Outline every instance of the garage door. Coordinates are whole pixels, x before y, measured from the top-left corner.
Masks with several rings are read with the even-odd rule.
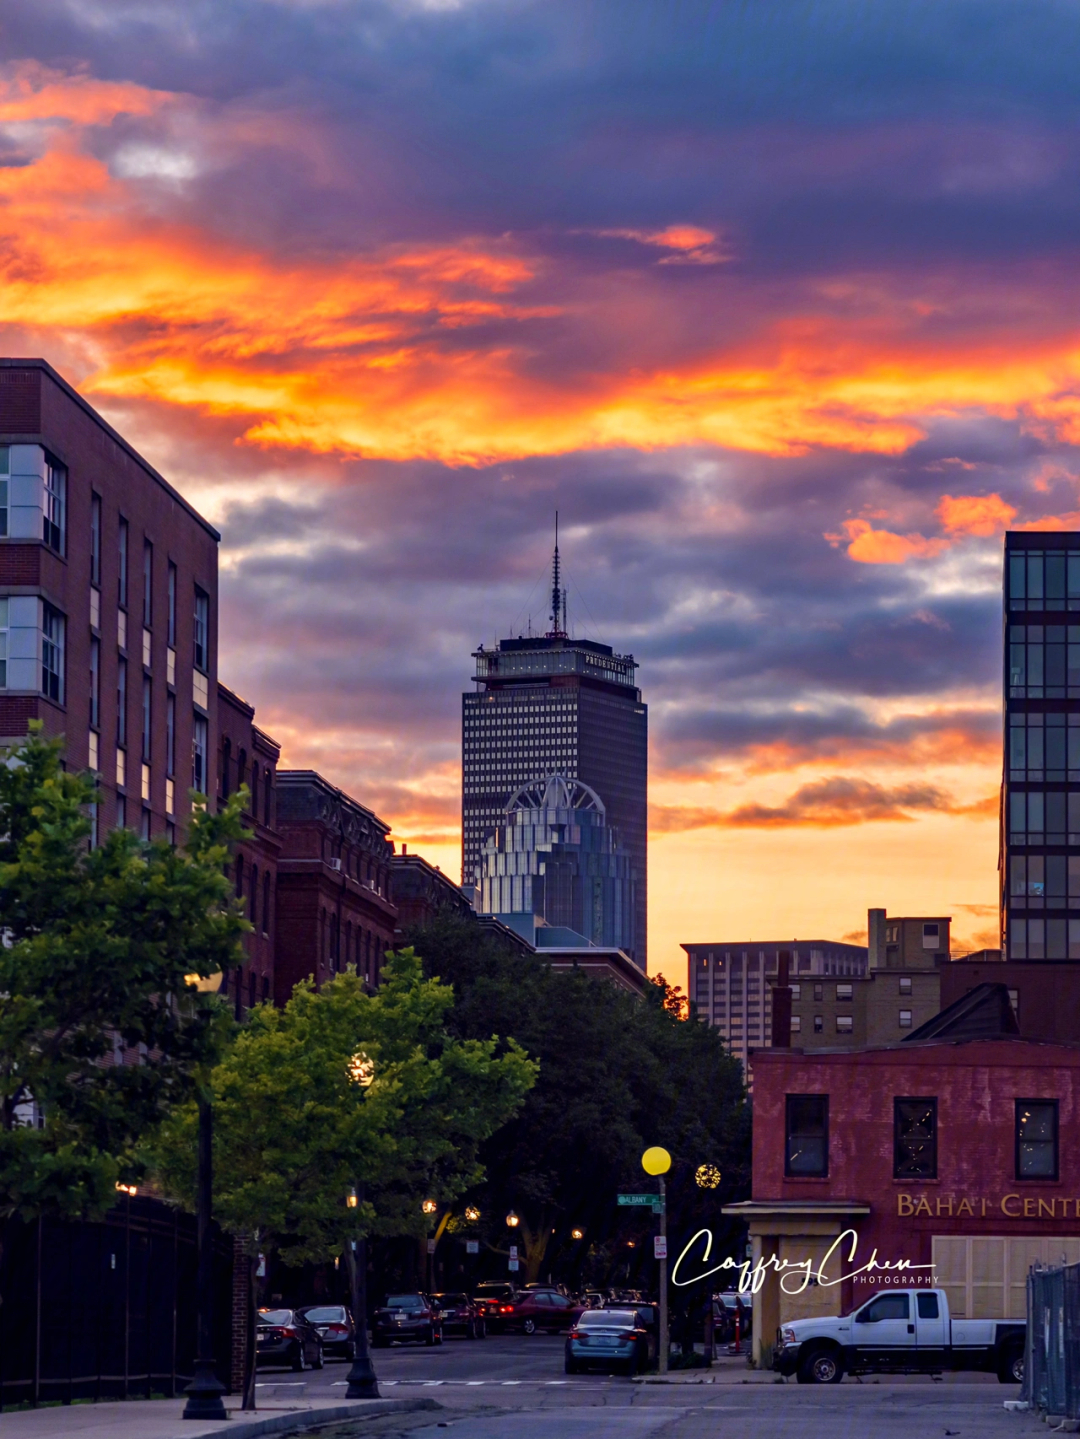
[[[952,1314],[959,1317],[980,1318],[1024,1318],[1026,1310],[1026,1281],[1028,1270],[1034,1263],[1051,1264],[1080,1262],[1080,1237],[933,1236],[932,1257],[937,1284],[946,1290]]]

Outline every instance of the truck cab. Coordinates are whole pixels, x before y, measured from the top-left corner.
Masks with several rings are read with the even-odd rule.
[[[804,1319],[784,1325],[778,1332],[773,1367],[783,1375],[796,1375],[800,1383],[839,1383],[846,1373],[938,1373],[948,1370],[973,1370],[996,1372],[1002,1383],[1022,1380],[1025,1326],[1022,1320],[952,1318],[946,1292],[935,1287],[879,1291],[845,1317]]]

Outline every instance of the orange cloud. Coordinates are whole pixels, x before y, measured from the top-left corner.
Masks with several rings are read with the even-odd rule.
[[[917,533],[903,536],[884,530],[875,530],[867,520],[851,519],[843,523],[842,527],[848,539],[847,552],[851,559],[868,564],[900,564],[912,558],[932,558],[949,547],[949,542],[941,539],[928,539]],[[825,537],[836,546],[843,542],[842,536],[829,534]]]
[[[145,202],[138,182],[112,174],[103,160],[81,148],[81,126],[105,126],[121,115],[148,115],[174,102],[197,108],[194,98],[23,66],[0,77],[0,119],[48,121],[44,152],[28,164],[0,169],[0,321],[80,347],[96,364],[82,386],[94,398],[137,398],[232,419],[244,442],[338,454],[472,464],[598,448],[710,444],[781,456],[819,447],[888,454],[903,451],[923,433],[924,417],[978,407],[1064,438],[1080,438],[1080,350],[1070,332],[1018,343],[1013,335],[974,346],[920,338],[921,310],[914,302],[881,303],[880,282],[865,282],[874,302],[859,314],[860,281],[850,280],[843,298],[822,289],[792,317],[763,319],[756,332],[665,366],[648,360],[651,325],[627,326],[625,291],[599,287],[586,304],[565,299],[551,262],[525,252],[513,238],[393,246],[359,256],[279,256],[167,219]],[[556,319],[567,331],[578,325],[641,334],[642,354],[624,348],[590,372],[548,374],[536,365],[538,327]],[[949,541],[877,530],[864,518],[845,525],[847,552],[860,563],[892,563],[937,554]],[[721,256],[714,231],[674,223],[664,229],[625,233],[665,252],[665,259],[703,262]],[[245,126],[262,144],[289,144],[287,124],[247,117]],[[955,511],[950,537],[998,520],[988,512]]]
[[[1006,502],[996,492],[986,496],[943,496],[935,512],[946,531],[955,536],[969,535],[981,537],[990,537],[1007,528],[1015,518],[1018,512],[1016,508]]]
[[[726,812],[704,807],[650,805],[649,832],[662,834],[709,828],[775,828],[808,827],[829,829],[875,822],[910,823],[920,811],[984,818],[997,812],[997,794],[971,804],[957,804],[946,792],[931,784],[909,784],[888,788],[863,778],[834,776],[799,787],[782,805],[747,804]]]

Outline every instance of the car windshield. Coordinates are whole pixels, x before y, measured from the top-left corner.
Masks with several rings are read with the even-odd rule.
[[[292,1311],[285,1309],[267,1309],[259,1311],[258,1323],[265,1325],[285,1325],[291,1323],[293,1318]]]
[[[478,1297],[508,1299],[512,1297],[513,1291],[509,1285],[495,1283],[478,1285],[476,1293]]]
[[[443,1305],[467,1305],[468,1301],[467,1297],[463,1294],[436,1294],[431,1297]]]
[[[617,1309],[615,1310],[588,1310],[581,1315],[578,1324],[578,1328],[589,1327],[636,1327],[636,1316],[633,1311]]]
[[[344,1322],[346,1315],[345,1311],[340,1307],[322,1307],[305,1310],[304,1317],[308,1322],[317,1324],[321,1323]]]
[[[387,1298],[385,1307],[408,1310],[418,1310],[425,1307],[423,1299],[417,1295],[392,1295]]]

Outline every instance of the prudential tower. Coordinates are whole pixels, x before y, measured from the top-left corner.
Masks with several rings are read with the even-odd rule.
[[[559,548],[556,540],[553,562],[550,627],[545,635],[502,639],[490,649],[482,645],[475,651],[474,691],[463,695],[462,883],[478,884],[483,844],[506,821],[507,807],[523,787],[543,782],[553,775],[581,781],[597,795],[633,866],[634,898],[632,959],[646,969],[647,899],[647,710],[635,681],[636,663],[632,655],[615,653],[610,646],[569,636],[565,592],[561,585]]]

